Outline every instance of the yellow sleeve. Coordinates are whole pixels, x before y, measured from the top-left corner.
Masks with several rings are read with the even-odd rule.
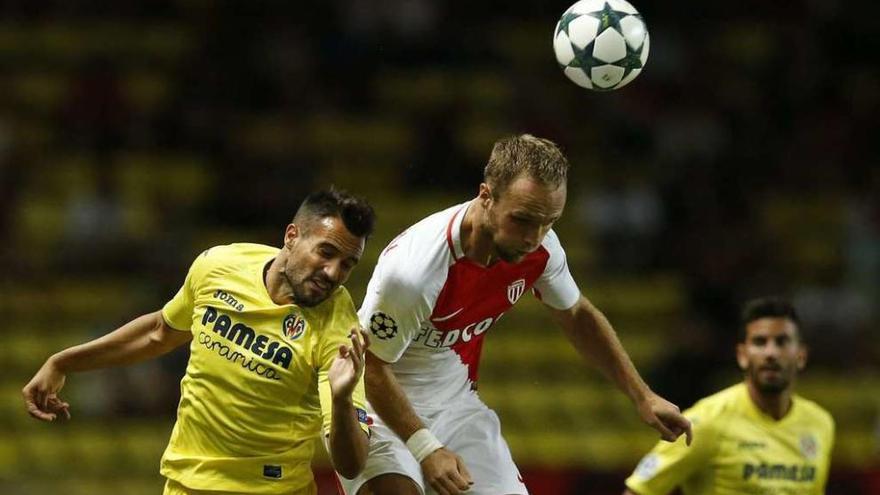
[[[827,429],[827,437],[825,440],[821,453],[822,457],[821,461],[822,465],[820,468],[820,478],[816,484],[820,491],[816,492],[820,495],[825,493],[825,489],[830,469],[832,451],[834,442],[836,426],[832,416],[828,415],[827,418],[829,425]]]
[[[162,315],[165,320],[172,328],[183,331],[188,331],[191,329],[196,291],[206,271],[208,249],[197,258],[193,262],[186,276],[183,284],[174,297],[163,306],[162,311]]]
[[[639,495],[667,495],[700,470],[708,465],[717,450],[718,440],[718,426],[707,420],[702,422],[699,415],[685,414],[692,421],[693,439],[691,446],[686,445],[684,435],[675,442],[660,441],[639,463],[632,475],[626,479],[625,485],[633,492]]]
[[[322,433],[329,436],[332,416],[332,398],[328,375],[330,368],[337,356],[340,345],[346,345],[350,343],[348,335],[351,329],[359,326],[356,311],[348,293],[347,292],[335,306],[330,324],[325,329],[325,333],[317,350],[318,370],[318,386],[322,417]],[[363,374],[362,374],[352,394],[352,401],[358,416],[360,427],[369,434],[368,420],[365,405],[365,392]]]

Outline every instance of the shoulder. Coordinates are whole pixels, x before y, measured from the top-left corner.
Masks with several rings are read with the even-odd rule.
[[[346,287],[340,285],[322,306],[326,305],[326,310],[333,315],[339,315],[348,316],[354,313],[354,303],[352,298]]]
[[[549,249],[551,248],[558,249],[562,249],[561,243],[558,236],[555,231],[551,228],[547,233],[542,243],[544,247]]]
[[[334,333],[347,334],[350,329],[357,324],[357,315],[353,300],[348,291],[344,286],[339,286],[328,299],[320,304],[312,310],[314,315],[320,321],[322,325],[330,327],[324,330],[324,333]]]
[[[210,265],[215,266],[229,264],[236,264],[256,259],[267,259],[275,255],[279,252],[278,248],[273,247],[260,244],[244,243],[237,243],[233,244],[221,245],[211,247],[203,251],[197,258],[195,262],[200,263],[206,266]]]
[[[824,429],[833,431],[835,427],[835,422],[831,414],[825,409],[817,403],[811,400],[795,395],[797,407],[801,409],[801,412],[808,421]]]
[[[193,262],[190,271],[192,276],[196,278],[202,278],[210,276],[223,276],[241,269],[254,263],[265,262],[279,252],[278,248],[259,244],[241,243],[213,246],[200,253]]]
[[[440,274],[445,274],[446,270],[453,260],[447,237],[448,226],[457,212],[465,205],[457,205],[431,215],[413,225],[400,234],[387,245],[380,255],[374,275],[382,278],[385,285],[396,286],[409,289],[421,287]]]
[[[737,384],[706,397],[698,401],[690,408],[684,412],[685,416],[689,418],[694,424],[694,428],[712,428],[724,423],[731,417],[737,414],[740,408],[741,397],[743,392],[742,388],[742,384]]]

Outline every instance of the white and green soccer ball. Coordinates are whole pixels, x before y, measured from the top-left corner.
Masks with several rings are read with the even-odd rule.
[[[553,44],[556,58],[566,76],[581,87],[601,91],[617,89],[634,80],[642,70],[648,58],[650,41],[646,25],[637,10],[625,0],[580,0],[564,12],[555,28]]]

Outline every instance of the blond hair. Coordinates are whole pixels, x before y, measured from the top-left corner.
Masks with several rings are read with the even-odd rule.
[[[567,160],[556,144],[551,141],[528,134],[504,137],[495,143],[484,171],[484,181],[491,186],[496,195],[502,192],[516,179],[524,175],[551,187],[555,188],[566,183],[569,165]]]

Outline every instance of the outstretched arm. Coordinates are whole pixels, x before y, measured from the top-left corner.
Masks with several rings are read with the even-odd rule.
[[[472,479],[460,457],[440,444],[427,429],[415,411],[393,373],[389,364],[367,351],[365,382],[367,398],[373,408],[387,425],[405,442],[421,465],[426,481],[439,493],[456,495],[465,492],[472,483]]]
[[[686,434],[688,446],[692,436],[690,423],[680,412],[679,408],[653,392],[642,379],[620,342],[613,328],[604,315],[582,295],[574,306],[566,310],[557,310],[547,306],[571,343],[584,358],[595,366],[634,402],[643,421],[660,432],[662,440],[673,441],[682,434]]]
[[[369,347],[369,337],[357,328],[350,332],[350,345],[340,345],[337,356],[333,362],[328,374],[332,398],[331,428],[329,438],[329,451],[334,468],[341,475],[348,479],[353,479],[361,472],[366,462],[368,450],[368,438],[359,425],[358,417],[353,403],[352,394],[363,375],[365,350]]]
[[[22,391],[26,407],[32,417],[46,421],[53,421],[59,413],[69,418],[69,405],[58,398],[57,394],[64,385],[67,373],[134,364],[167,353],[193,339],[190,332],[173,329],[165,321],[160,310],[137,318],[108,334],[86,343],[62,350],[49,358]]]

